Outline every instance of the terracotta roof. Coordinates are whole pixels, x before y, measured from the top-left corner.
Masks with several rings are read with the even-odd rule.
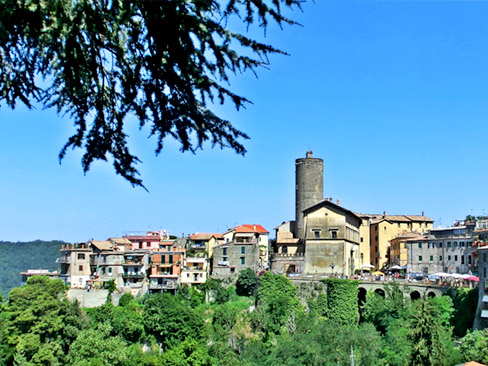
[[[243,224],[245,225],[240,225],[228,231],[234,231],[238,233],[268,233],[268,232],[262,225],[256,224]]]
[[[131,244],[130,240],[124,237],[115,237],[113,238],[108,238],[108,241],[112,242],[118,245],[129,245]]]
[[[151,235],[128,235],[124,237],[131,241],[147,241],[152,242],[156,241],[158,242],[161,240],[159,236]]]
[[[98,249],[101,250],[112,250],[113,246],[113,244],[109,241],[103,241],[95,240],[91,240],[90,243]]]
[[[391,240],[397,240],[395,239],[404,240],[421,240],[426,238],[418,232],[403,232]]]
[[[309,207],[304,209],[303,212],[309,211],[315,208],[317,208],[324,205],[327,206],[334,207],[332,208],[338,209],[355,217],[361,221],[361,217],[357,214],[333,202],[328,199],[325,199]]]
[[[406,223],[415,222],[428,222],[432,223],[434,221],[430,218],[425,216],[415,215],[381,215],[378,217],[374,217],[373,219],[373,223],[378,223],[383,221],[396,222],[402,222]]]
[[[219,233],[196,233],[192,234],[188,237],[192,240],[208,240],[212,237],[216,237],[214,238],[219,239],[223,238],[223,235]]]

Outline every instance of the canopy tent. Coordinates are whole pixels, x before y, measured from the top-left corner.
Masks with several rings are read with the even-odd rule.
[[[371,275],[380,276],[384,276],[384,273],[380,271],[376,271],[371,273],[373,274]]]

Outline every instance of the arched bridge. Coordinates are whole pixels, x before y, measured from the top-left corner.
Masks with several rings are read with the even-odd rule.
[[[359,280],[358,290],[359,289],[358,297],[366,299],[366,293],[372,291],[381,296],[385,296],[386,293],[385,286],[389,284],[397,284],[403,292],[405,297],[409,297],[413,300],[421,298],[440,296],[448,292],[449,286],[436,285],[432,283],[408,282],[403,280],[387,281],[363,280]],[[290,277],[290,280],[297,285],[304,283],[316,283],[329,277],[323,276],[308,276],[304,276]]]

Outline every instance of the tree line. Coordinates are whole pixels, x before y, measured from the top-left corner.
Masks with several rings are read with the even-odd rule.
[[[128,294],[122,296],[117,306],[112,305],[109,297],[106,304],[97,308],[83,309],[75,302],[69,302],[65,295],[66,288],[62,281],[39,276],[30,278],[24,286],[14,288],[0,304],[0,364],[29,366],[48,365],[100,366],[129,366],[172,365],[176,366],[251,365],[402,365],[454,365],[463,361],[488,362],[488,331],[471,331],[455,321],[464,296],[454,295],[413,301],[405,298],[398,286],[388,286],[385,297],[369,292],[365,304],[358,305],[358,283],[350,280],[331,279],[324,282],[322,291],[313,291],[306,296],[284,276],[268,273],[258,277],[250,269],[241,272],[235,286],[224,286],[222,282],[212,279],[200,287],[180,287],[175,294],[161,293],[135,298]]]

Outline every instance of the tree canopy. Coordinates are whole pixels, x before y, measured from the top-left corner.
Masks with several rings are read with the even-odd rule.
[[[270,45],[258,41],[237,30],[254,24],[266,28],[270,22],[280,25],[295,23],[283,15],[284,9],[300,7],[301,0],[150,0],[0,0],[0,101],[13,108],[20,102],[31,108],[37,104],[47,108],[55,108],[58,113],[69,117],[76,129],[59,154],[61,160],[70,148],[83,149],[82,166],[86,173],[94,161],[112,159],[115,172],[134,185],[143,185],[136,166],[140,160],[129,151],[126,123],[131,116],[136,116],[140,127],[148,126],[151,135],[156,137],[156,153],[162,152],[165,138],[171,137],[180,143],[181,151],[196,152],[205,142],[243,154],[247,151],[241,141],[249,137],[213,111],[214,104],[229,101],[238,109],[250,101],[231,90],[229,85],[230,75],[247,71],[253,72],[269,63],[268,56],[284,52]]]

